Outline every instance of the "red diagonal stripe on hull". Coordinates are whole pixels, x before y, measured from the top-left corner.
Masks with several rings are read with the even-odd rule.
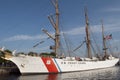
[[[45,57],[40,58],[42,59],[46,67],[50,73],[58,73],[57,67],[56,66],[52,59],[53,58]]]

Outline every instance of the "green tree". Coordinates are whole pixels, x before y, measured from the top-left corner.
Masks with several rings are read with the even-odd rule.
[[[50,54],[48,53],[40,53],[40,56],[48,56]]]
[[[51,52],[50,55],[54,57],[56,56],[56,53],[55,52]]]
[[[11,51],[7,49],[3,52],[11,53],[12,55],[12,51]]]
[[[0,51],[0,63],[1,65],[4,61],[5,63],[5,59],[1,58],[6,56],[3,54],[6,54],[2,51]]]
[[[39,55],[35,52],[29,52],[28,55],[31,56],[36,56]]]
[[[17,54],[16,52],[16,56],[22,55],[26,55],[25,54],[24,52],[18,52]]]
[[[4,57],[4,52],[2,51],[0,51],[0,57]]]
[[[57,55],[53,52],[49,53],[41,53],[40,56],[44,56],[55,57]]]

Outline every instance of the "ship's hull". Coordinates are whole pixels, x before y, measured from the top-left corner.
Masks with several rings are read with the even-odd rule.
[[[118,58],[113,59],[109,60],[99,61],[82,61],[70,60],[62,59],[47,57],[36,57],[24,56],[22,57],[13,57],[8,60],[13,61],[11,62],[15,63],[19,70],[21,74],[25,74],[32,73],[32,74],[37,73],[59,73],[66,72],[81,71],[86,70],[97,69],[111,67],[116,65],[119,60]]]

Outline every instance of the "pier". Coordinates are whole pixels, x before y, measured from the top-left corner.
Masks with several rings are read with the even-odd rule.
[[[0,75],[3,74],[10,74],[8,73],[10,72],[5,69],[0,68]]]
[[[8,74],[15,73],[20,74],[20,73],[18,69],[19,68],[13,67],[0,67],[0,74]]]

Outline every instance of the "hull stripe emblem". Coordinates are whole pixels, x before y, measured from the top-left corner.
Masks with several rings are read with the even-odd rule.
[[[60,72],[62,72],[60,67],[57,62],[55,58],[54,59],[54,60]]]
[[[56,66],[53,60],[51,59],[53,58],[45,57],[40,58],[43,60],[44,64],[49,72],[50,73],[58,73],[57,67]]]

